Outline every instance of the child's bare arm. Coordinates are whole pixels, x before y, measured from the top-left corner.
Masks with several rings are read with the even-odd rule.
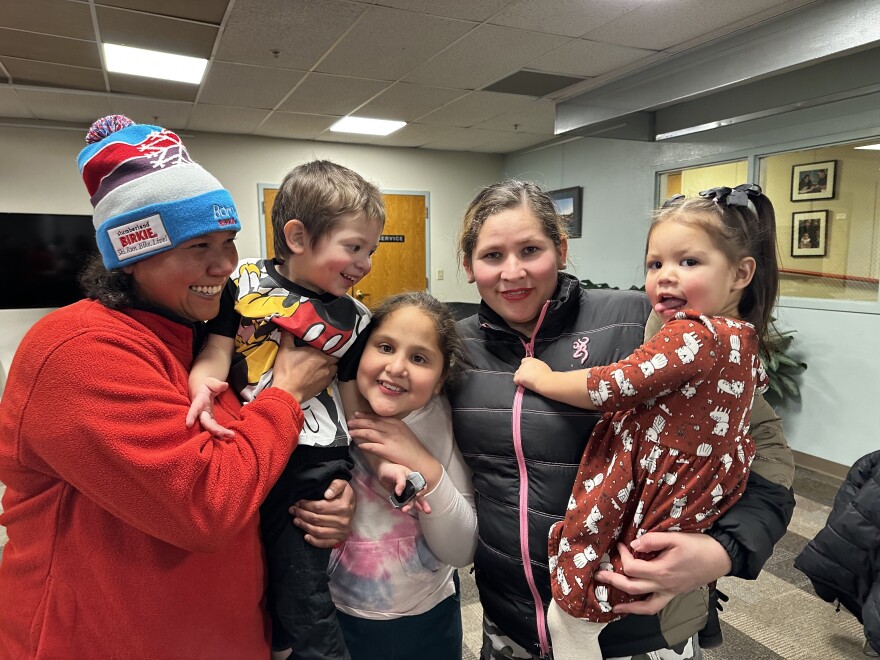
[[[198,420],[204,429],[219,437],[232,437],[233,432],[221,426],[214,420],[213,411],[214,398],[228,387],[226,381],[229,373],[234,345],[234,339],[220,335],[210,334],[202,351],[197,357],[190,372],[188,383],[192,403],[187,415],[186,424],[189,429]]]
[[[597,409],[590,399],[587,387],[588,369],[563,372],[555,372],[545,363],[535,358],[525,357],[514,376],[514,382],[547,398],[581,408],[592,410]]]

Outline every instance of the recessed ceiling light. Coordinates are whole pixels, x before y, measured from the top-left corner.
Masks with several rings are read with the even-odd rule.
[[[880,150],[880,143],[877,144],[867,145],[866,145],[855,147],[855,149],[874,150]]]
[[[331,131],[338,132],[357,133],[383,136],[392,133],[406,125],[406,122],[402,121],[384,120],[349,116],[341,119],[335,123],[330,128]]]
[[[103,46],[107,68],[109,72],[121,73],[196,84],[201,82],[208,61],[204,59],[106,43]]]

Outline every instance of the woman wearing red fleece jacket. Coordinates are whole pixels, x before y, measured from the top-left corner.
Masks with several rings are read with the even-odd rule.
[[[234,204],[218,181],[191,160],[177,136],[156,126],[143,127],[117,117],[104,119],[79,161],[93,200],[101,261],[93,263],[83,279],[90,298],[46,315],[24,338],[12,364],[0,407],[0,480],[7,485],[1,520],[9,536],[0,567],[0,658],[268,658],[268,623],[263,611],[264,561],[258,533],[258,507],[286,464],[304,420],[298,403],[327,386],[335,370],[332,360],[311,348],[281,350],[275,364],[274,384],[243,410],[233,392],[221,392],[214,412],[219,423],[235,431],[233,439],[220,441],[198,428],[187,429],[188,371],[202,338],[202,322],[218,313],[220,293],[238,258],[233,240],[240,226]],[[330,546],[346,536],[354,501],[349,487],[334,482],[328,499],[297,513],[315,545]]]

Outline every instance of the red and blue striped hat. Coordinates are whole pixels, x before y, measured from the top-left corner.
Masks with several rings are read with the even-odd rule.
[[[137,124],[123,115],[112,115],[95,121],[86,137],[87,147],[80,152],[77,163],[94,206],[93,221],[105,268],[112,269],[121,268],[173,247],[193,238],[217,231],[240,231],[241,225],[233,200],[217,179],[192,160],[178,135],[158,126]]]

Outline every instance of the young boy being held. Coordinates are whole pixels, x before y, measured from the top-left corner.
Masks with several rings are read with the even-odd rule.
[[[275,258],[241,260],[224,293],[219,316],[208,324],[209,337],[190,374],[190,391],[193,401],[187,424],[199,420],[205,428],[222,437],[227,432],[213,421],[210,410],[213,394],[226,388],[226,378],[245,403],[269,385],[282,331],[291,332],[298,344],[308,344],[340,359],[337,379],[322,393],[301,405],[306,422],[287,467],[261,507],[261,527],[268,565],[268,606],[273,625],[272,648],[282,658],[291,647],[295,658],[349,658],[329,592],[327,567],[331,551],[310,546],[301,530],[292,524],[287,508],[301,499],[320,500],[333,479],[352,477],[345,418],[363,407],[354,381],[361,350],[358,340],[366,328],[371,313],[346,293],[369,272],[386,216],[380,190],[351,170],[328,161],[314,161],[294,168],[284,179],[272,209]],[[370,463],[386,487],[402,493],[407,469],[375,458]]]

